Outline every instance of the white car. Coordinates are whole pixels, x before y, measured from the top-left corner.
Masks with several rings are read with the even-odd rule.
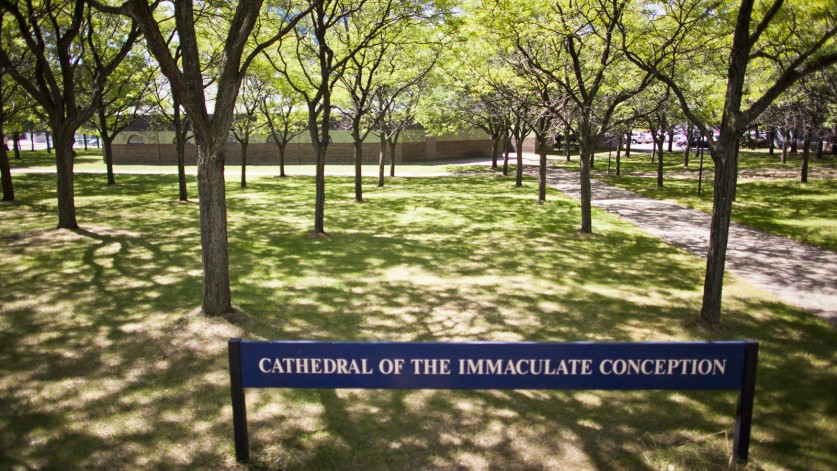
[[[652,137],[650,133],[638,132],[633,132],[631,135],[631,144],[645,144],[653,142]]]

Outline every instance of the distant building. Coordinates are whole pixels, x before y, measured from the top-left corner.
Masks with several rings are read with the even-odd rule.
[[[476,128],[439,136],[429,136],[420,128],[403,130],[396,146],[395,157],[397,163],[424,162],[490,156],[492,144],[487,134]],[[175,164],[177,160],[174,131],[170,129],[156,129],[150,118],[141,117],[116,137],[112,145],[114,164]],[[255,135],[250,137],[247,155],[248,164],[276,164],[278,160],[278,148],[269,135]],[[331,129],[330,134],[331,138],[326,157],[326,163],[353,163],[353,147],[350,131],[341,129]],[[288,164],[315,162],[309,134],[305,132],[288,142],[284,161]],[[378,136],[370,133],[363,145],[363,161],[370,164],[378,162],[380,147]],[[230,133],[225,152],[226,162],[231,164],[240,163],[241,155],[241,146]],[[186,164],[194,164],[196,160],[196,148],[192,138],[187,141],[186,154]]]

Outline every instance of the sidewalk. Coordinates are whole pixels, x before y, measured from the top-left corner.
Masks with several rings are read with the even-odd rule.
[[[781,298],[785,302],[805,309],[837,325],[837,253],[759,231],[733,222],[731,226],[727,256],[726,270]],[[686,208],[674,203],[644,197],[629,191],[609,186],[593,179],[592,184],[593,205],[621,217],[671,244],[684,249],[704,259],[708,252],[710,216],[702,212]],[[548,167],[547,181],[553,187],[575,198],[580,198],[579,173]],[[527,167],[527,174],[537,176],[537,167]],[[533,163],[530,157],[525,163]]]

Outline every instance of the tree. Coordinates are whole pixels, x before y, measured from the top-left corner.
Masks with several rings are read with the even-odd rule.
[[[171,84],[163,77],[159,77],[152,82],[152,99],[154,106],[155,119],[169,124],[175,133],[174,145],[176,149],[178,173],[178,185],[179,201],[184,202],[188,201],[188,193],[185,166],[185,151],[190,131],[189,121],[177,97],[172,91]]]
[[[113,166],[112,142],[125,128],[136,120],[141,112],[150,108],[151,101],[150,96],[153,82],[156,78],[156,72],[153,68],[148,66],[145,55],[134,52],[125,60],[107,80],[92,123],[101,138],[104,160],[106,164],[107,181],[108,185],[115,185]]]
[[[217,5],[202,4],[198,6],[209,10],[196,9],[192,1],[174,0],[171,5],[173,11],[154,14],[160,4],[136,0],[129,0],[116,7],[96,3],[98,9],[128,16],[138,24],[144,34],[148,50],[158,62],[161,72],[166,76],[179,103],[186,111],[192,126],[197,147],[197,159],[202,258],[204,278],[202,311],[207,315],[223,315],[232,311],[229,277],[225,183],[224,179],[225,147],[232,123],[239,88],[249,66],[255,58],[290,32],[311,7],[299,8],[292,3],[273,4],[262,13],[263,0],[242,0],[234,5],[224,3]],[[205,76],[201,58],[199,33],[220,32],[219,49],[215,53],[217,69]],[[160,22],[176,32],[180,53],[179,60],[171,50]],[[215,92],[214,100],[206,99],[209,84]],[[206,101],[214,101],[214,113],[210,114]]]
[[[251,136],[260,130],[264,124],[259,119],[258,109],[265,100],[267,92],[264,82],[258,77],[254,75],[247,75],[243,82],[241,92],[238,98],[239,108],[232,123],[232,134],[241,146],[241,176],[240,185],[242,189],[246,188],[246,176],[247,152]]]
[[[306,118],[304,112],[300,107],[300,102],[296,99],[297,95],[284,90],[274,85],[265,100],[261,103],[259,110],[270,133],[269,139],[273,140],[279,152],[280,177],[285,177],[285,159],[287,144],[294,138],[305,132],[305,124]]]
[[[330,139],[330,130],[332,110],[332,97],[335,86],[348,62],[380,36],[381,31],[398,20],[397,15],[393,15],[393,0],[383,0],[376,2],[365,0],[313,0],[299,27],[294,29],[296,39],[293,49],[267,57],[274,69],[285,77],[290,85],[303,99],[308,109],[308,129],[314,153],[316,164],[314,234],[324,234],[325,184],[325,159]],[[361,14],[365,15],[364,22],[370,26],[361,30],[354,30],[350,25]],[[344,36],[342,42],[335,39],[335,28]],[[336,45],[341,43],[351,45],[347,48],[335,50]]]
[[[54,139],[56,155],[58,214],[58,228],[77,229],[74,199],[73,169],[75,133],[96,111],[106,79],[127,55],[140,32],[134,23],[126,29],[122,20],[110,15],[98,15],[94,24],[91,10],[84,0],[73,0],[34,3],[11,0],[0,0],[0,21],[11,18],[10,27],[17,32],[13,48],[0,40],[0,65],[33,99],[46,116]],[[101,50],[91,38],[95,35],[102,35],[110,38]]]
[[[6,144],[5,124],[9,122],[17,116],[21,111],[25,110],[29,107],[21,95],[21,90],[18,84],[11,80],[0,68],[0,141],[0,181],[3,191],[3,196],[2,201],[14,201],[15,198],[12,178]]]
[[[724,47],[728,52],[723,99],[723,112],[719,125],[718,139],[709,143],[710,154],[715,164],[713,207],[701,317],[709,325],[720,324],[721,299],[731,214],[737,178],[737,156],[739,137],[780,94],[803,77],[824,69],[837,62],[835,12],[822,4],[787,4],[782,0],[757,5],[755,0],[741,0],[736,10],[732,4],[691,0],[668,4],[644,11],[643,23],[620,25],[623,36],[623,49],[632,62],[667,85],[678,98],[685,114],[706,135],[712,135],[700,102],[693,99],[684,69],[691,63],[688,57],[705,52],[686,40],[699,34],[701,43],[708,48]],[[628,39],[628,25],[633,29],[631,37],[643,37],[641,44]],[[745,86],[751,92],[745,102]],[[753,82],[754,76],[763,80],[761,84]],[[725,34],[713,34],[719,27]],[[641,36],[635,35],[642,24]]]
[[[580,154],[581,232],[592,233],[592,200],[590,175],[591,163],[599,137],[622,122],[614,119],[617,109],[625,102],[641,93],[653,80],[649,72],[637,73],[627,62],[618,47],[617,28],[629,4],[628,0],[618,0],[606,3],[595,0],[584,0],[577,2],[556,1],[547,8],[532,8],[525,4],[510,5],[497,16],[504,22],[498,29],[513,46],[531,70],[539,75],[543,82],[552,84],[569,99],[574,110],[575,119],[564,124],[572,126],[578,138]],[[620,121],[631,121],[627,116]]]

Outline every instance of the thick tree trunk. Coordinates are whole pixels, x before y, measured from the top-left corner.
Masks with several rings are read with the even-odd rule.
[[[0,184],[2,185],[3,195],[2,201],[15,201],[14,192],[12,179],[10,169],[10,164],[6,147],[5,136],[4,132],[2,128],[2,123],[0,123],[0,144]]]
[[[379,160],[378,183],[378,187],[383,187],[385,182],[385,173],[386,151],[387,145],[386,140],[385,133],[382,129],[380,136],[380,147]]]
[[[203,313],[210,316],[224,315],[232,312],[228,263],[227,220],[224,172],[224,139],[219,139],[217,144],[198,143],[197,170],[200,214],[202,258],[204,278],[203,289]]]
[[[106,166],[107,180],[107,185],[116,185],[113,167],[112,140],[110,136],[106,136],[104,132],[102,138],[103,144],[103,153]]]
[[[355,136],[353,142],[354,164],[355,202],[362,203],[363,201],[362,178],[362,142],[357,135]]]
[[[73,169],[74,162],[73,153],[74,136],[72,132],[57,130],[55,134],[56,168],[58,209],[58,228],[71,229],[77,229],[78,227],[74,202],[74,192]]]
[[[713,205],[710,233],[710,242],[707,260],[701,317],[703,321],[709,324],[716,325],[720,323],[721,304],[725,265],[732,208],[736,183],[736,148],[737,139],[733,136],[725,136],[718,144],[717,149],[712,149],[715,166]]]
[[[791,133],[791,135],[790,152],[795,154],[798,153],[798,143],[797,145],[798,137],[798,132],[799,134],[798,128],[794,128]]]
[[[246,189],[246,175],[247,159],[248,141],[241,142],[241,177],[240,186],[242,189]]]
[[[808,178],[809,160],[811,144],[813,135],[811,131],[806,131],[804,136],[803,151],[802,159],[801,178],[801,183],[808,183]]]

